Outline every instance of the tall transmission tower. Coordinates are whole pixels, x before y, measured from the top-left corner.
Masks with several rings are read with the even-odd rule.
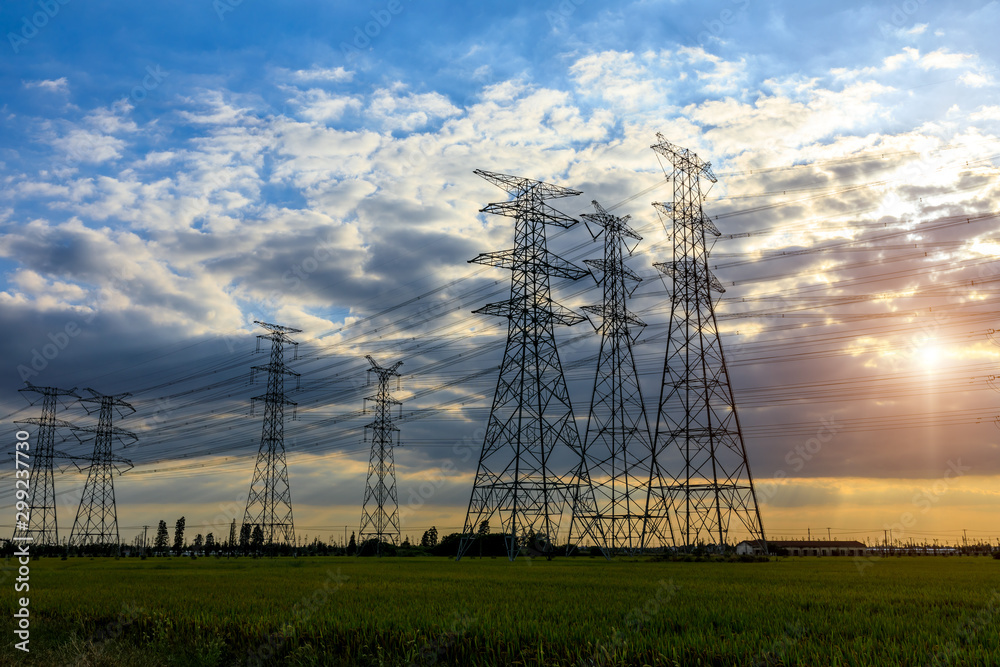
[[[596,497],[595,516],[586,518],[575,512],[570,533],[579,520],[592,519],[599,523],[609,549],[616,552],[635,553],[646,547],[673,541],[668,505],[661,503],[649,503],[652,485],[663,486],[663,475],[652,459],[652,440],[631,346],[637,333],[645,324],[627,308],[627,300],[641,278],[624,263],[642,237],[628,226],[629,216],[619,217],[609,213],[596,201],[592,201],[596,213],[582,215],[589,227],[592,223],[599,229],[591,234],[596,239],[604,233],[604,254],[602,259],[583,260],[586,264],[602,273],[603,303],[584,307],[585,311],[598,317],[600,322],[601,343],[583,449]],[[633,241],[631,249],[626,239]]]
[[[661,489],[663,502],[671,502],[677,513],[681,549],[691,549],[702,543],[720,550],[731,544],[733,528],[744,531],[741,536],[764,544],[765,536],[715,315],[712,292],[725,292],[721,284],[709,271],[706,232],[718,237],[721,233],[702,210],[701,177],[718,182],[709,165],[690,150],[673,145],[658,133],[652,149],[671,166],[663,170],[673,181],[673,202],[655,205],[661,215],[671,217],[673,246],[672,262],[653,265],[672,280],[670,321],[654,442],[654,462],[672,478]]]
[[[549,206],[546,200],[575,196],[581,192],[529,179],[478,170],[474,172],[513,196],[513,200],[489,204],[481,211],[514,217],[514,248],[477,256],[471,262],[509,269],[513,273],[509,300],[487,305],[473,312],[505,317],[509,320],[506,346],[458,552],[458,559],[467,551],[482,524],[498,513],[510,560],[514,560],[522,546],[544,553],[553,552],[562,515],[568,506],[586,516],[594,516],[594,497],[554,336],[555,324],[574,325],[585,319],[552,301],[550,290],[550,275],[575,280],[589,273],[547,251],[545,224],[568,228],[579,222]],[[585,522],[580,532],[591,537],[603,548],[603,536],[596,535],[594,522]]]
[[[67,390],[50,387],[37,387],[29,384],[19,392],[34,392],[42,395],[42,411],[40,417],[16,421],[17,424],[32,424],[37,426],[36,438],[29,481],[28,521],[25,528],[15,527],[14,537],[29,537],[34,545],[58,545],[58,532],[53,465],[54,457],[63,455],[55,451],[55,437],[57,428],[73,428],[73,424],[55,417],[60,397],[67,396],[78,399],[75,389]]]
[[[396,370],[403,362],[399,361],[387,368],[382,367],[369,355],[365,355],[372,367],[367,372],[376,374],[378,381],[377,395],[364,398],[375,402],[375,419],[364,427],[372,431],[372,445],[359,534],[360,546],[368,540],[375,539],[375,555],[381,555],[381,544],[388,541],[394,545],[399,544],[400,528],[394,465],[394,447],[399,445],[398,436],[399,430],[393,423],[391,411],[393,405],[401,405],[400,401],[394,400],[389,391],[389,383],[392,378],[400,378]]]
[[[116,439],[124,446],[137,439],[137,435],[113,425],[115,413],[123,417],[136,411],[125,399],[132,394],[103,395],[92,389],[86,389],[92,396],[79,399],[91,414],[96,411],[98,415],[98,425],[94,427],[75,427],[76,432],[94,433],[94,448],[86,482],[68,544],[73,546],[96,545],[116,545],[120,544],[113,479],[114,472],[123,473],[132,467],[131,461],[113,453],[113,444]],[[93,408],[86,405],[93,404]]]
[[[257,371],[266,371],[268,379],[266,394],[252,398],[252,403],[261,399],[264,403],[264,415],[260,446],[246,506],[243,523],[261,527],[265,547],[283,543],[295,545],[291,498],[283,436],[284,432],[285,406],[297,404],[285,398],[284,379],[286,375],[298,377],[298,373],[288,368],[284,362],[284,345],[290,344],[297,347],[298,343],[292,340],[289,334],[302,332],[301,330],[270,323],[254,321],[269,333],[258,335],[257,351],[260,352],[260,340],[267,340],[271,342],[270,359],[268,365],[254,366],[251,371],[251,383]]]

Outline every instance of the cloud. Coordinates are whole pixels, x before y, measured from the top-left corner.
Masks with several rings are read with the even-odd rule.
[[[98,132],[81,129],[74,129],[62,136],[56,137],[50,140],[51,144],[64,153],[65,158],[73,162],[90,163],[96,164],[110,161],[122,157],[126,142],[115,137]]]
[[[354,76],[354,72],[347,70],[341,66],[334,68],[323,68],[301,69],[290,72],[291,78],[296,81],[313,81],[338,82],[348,82],[352,80]]]
[[[68,93],[69,89],[67,77],[59,77],[61,78],[50,80],[28,81],[23,81],[23,86],[30,89],[35,88],[56,93]]]
[[[514,221],[478,213],[505,194],[471,173],[475,167],[527,176],[585,190],[557,206],[575,215],[594,197],[631,215],[644,239],[630,260],[644,280],[633,302],[649,325],[636,345],[649,398],[657,394],[669,308],[666,284],[652,277],[651,262],[669,256],[672,243],[648,202],[673,196],[650,148],[657,130],[696,152],[719,172],[706,211],[734,238],[721,238],[712,255],[713,270],[729,289],[718,311],[755,471],[789,470],[786,456],[816,433],[819,418],[856,420],[808,463],[794,492],[775,500],[771,508],[837,506],[849,491],[843,479],[935,476],[948,455],[980,456],[977,471],[991,475],[997,466],[974,422],[951,425],[962,441],[947,451],[911,438],[895,415],[948,413],[963,410],[957,385],[947,391],[925,391],[918,363],[901,331],[931,322],[926,313],[890,318],[949,300],[919,289],[980,279],[969,250],[951,245],[969,232],[919,227],[947,215],[989,210],[999,189],[992,165],[969,159],[996,154],[999,111],[981,101],[994,82],[976,67],[974,49],[838,57],[838,67],[775,67],[748,47],[709,50],[676,45],[631,51],[601,43],[562,51],[548,74],[497,62],[467,64],[469,88],[401,69],[350,71],[315,56],[249,84],[237,77],[188,76],[171,67],[176,92],[159,107],[123,103],[84,108],[57,120],[21,120],[59,153],[6,155],[2,255],[4,322],[24,335],[4,343],[5,358],[28,360],[65,322],[93,315],[93,326],[51,364],[44,378],[88,381],[99,374],[124,390],[164,385],[193,393],[166,425],[151,420],[155,407],[143,405],[147,448],[139,459],[181,462],[203,455],[213,486],[172,479],[133,482],[169,504],[179,487],[204,501],[223,500],[210,486],[245,492],[260,421],[247,419],[253,316],[301,327],[303,390],[298,396],[295,497],[347,507],[360,492],[357,475],[367,464],[365,446],[357,446],[364,420],[347,416],[360,408],[366,354],[406,361],[405,408],[416,413],[446,403],[447,418],[404,423],[405,434],[415,442],[399,458],[400,482],[416,485],[424,472],[457,455],[439,444],[474,443],[422,517],[460,512],[501,358],[506,322],[468,312],[509,296],[509,273],[468,263],[478,252],[500,250],[513,244]],[[585,417],[597,339],[580,328],[558,331],[579,417]],[[550,248],[578,262],[600,253],[583,227],[549,231]],[[958,95],[915,89],[907,77],[940,69],[964,70]],[[601,298],[594,281],[553,281],[554,298],[573,307]],[[880,418],[900,431],[884,442],[907,443],[911,456],[872,446]],[[980,322],[964,315],[935,326],[943,340],[954,325],[966,335]],[[954,363],[992,363],[986,351],[966,349],[945,356]],[[945,97],[948,106],[974,110],[967,118],[926,110]],[[848,298],[871,291],[895,296],[859,303]],[[857,241],[858,246],[820,253],[822,244]],[[912,408],[920,391],[939,403]],[[359,489],[329,491],[330,479]],[[175,452],[173,443],[188,442],[191,452]]]

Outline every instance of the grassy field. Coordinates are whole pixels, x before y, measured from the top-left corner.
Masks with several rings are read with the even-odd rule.
[[[0,664],[71,665],[574,665],[1000,665],[1000,561],[984,558],[907,558],[854,562],[852,558],[788,559],[767,563],[688,563],[605,561],[588,558],[541,560],[466,559],[459,563],[440,558],[364,559],[333,557],[304,559],[188,558],[38,560],[31,563],[31,654],[14,651],[11,633],[0,652]],[[10,624],[15,595],[4,595],[4,612]]]

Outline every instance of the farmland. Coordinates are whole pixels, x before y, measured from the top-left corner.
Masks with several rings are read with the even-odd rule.
[[[263,559],[168,558],[130,559],[42,559],[31,563],[31,654],[15,651],[9,638],[0,654],[1,664],[156,665],[288,664],[293,665],[751,665],[1000,665],[1000,561],[985,558],[787,559],[766,563],[660,562],[571,558],[539,560],[404,558],[367,559],[332,557]],[[12,594],[3,599],[8,619],[15,608]]]

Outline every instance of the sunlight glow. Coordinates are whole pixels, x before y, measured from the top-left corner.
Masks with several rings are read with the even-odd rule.
[[[916,350],[916,357],[925,368],[932,370],[940,365],[944,358],[944,353],[941,347],[932,343],[929,343],[922,346]]]

